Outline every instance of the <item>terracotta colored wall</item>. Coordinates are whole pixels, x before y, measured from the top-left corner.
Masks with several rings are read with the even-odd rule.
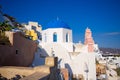
[[[7,34],[10,39],[10,41],[12,44],[11,46],[7,45],[0,45],[0,66],[29,66],[32,62],[34,58],[34,56],[37,46],[38,45],[34,42],[25,38],[22,34],[22,33],[19,32],[15,33],[11,32],[7,32]]]
[[[69,80],[69,76],[68,69],[62,68],[61,71],[62,75],[63,73],[64,80]]]

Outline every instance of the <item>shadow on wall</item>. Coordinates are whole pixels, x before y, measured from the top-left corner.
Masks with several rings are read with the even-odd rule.
[[[36,31],[38,35],[38,39],[42,40],[42,37],[40,36],[42,36],[40,32]]]
[[[35,54],[34,59],[31,66],[33,67],[36,66],[44,65],[45,61],[45,58],[49,56],[48,55],[46,51],[42,48],[38,47],[37,50],[37,52]]]
[[[40,53],[40,57],[45,57],[49,56],[45,49],[38,47],[38,52]]]

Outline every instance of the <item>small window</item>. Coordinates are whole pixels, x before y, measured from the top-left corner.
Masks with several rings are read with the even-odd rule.
[[[16,54],[18,54],[18,50],[16,50]]]
[[[56,31],[53,35],[53,42],[57,42],[57,34]]]
[[[36,33],[36,26],[32,26],[32,28]]]
[[[66,42],[69,42],[69,36],[67,32],[66,37]]]

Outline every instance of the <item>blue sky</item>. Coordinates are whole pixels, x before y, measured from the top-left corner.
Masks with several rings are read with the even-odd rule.
[[[44,27],[48,22],[57,18],[58,17],[69,25],[73,31],[73,40],[74,42],[78,42],[80,41],[84,42],[84,37],[85,29],[88,27],[92,30],[93,34],[93,38],[97,44],[101,47],[105,47],[120,48],[120,0],[0,0],[0,5],[2,5],[2,11],[16,18],[17,21],[21,23],[26,23],[29,21],[36,21]]]

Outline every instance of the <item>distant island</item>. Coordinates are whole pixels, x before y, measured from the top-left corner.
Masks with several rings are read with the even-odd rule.
[[[120,56],[120,49],[116,48],[107,48],[101,47],[100,49],[99,47],[100,51],[104,54],[119,54]]]

